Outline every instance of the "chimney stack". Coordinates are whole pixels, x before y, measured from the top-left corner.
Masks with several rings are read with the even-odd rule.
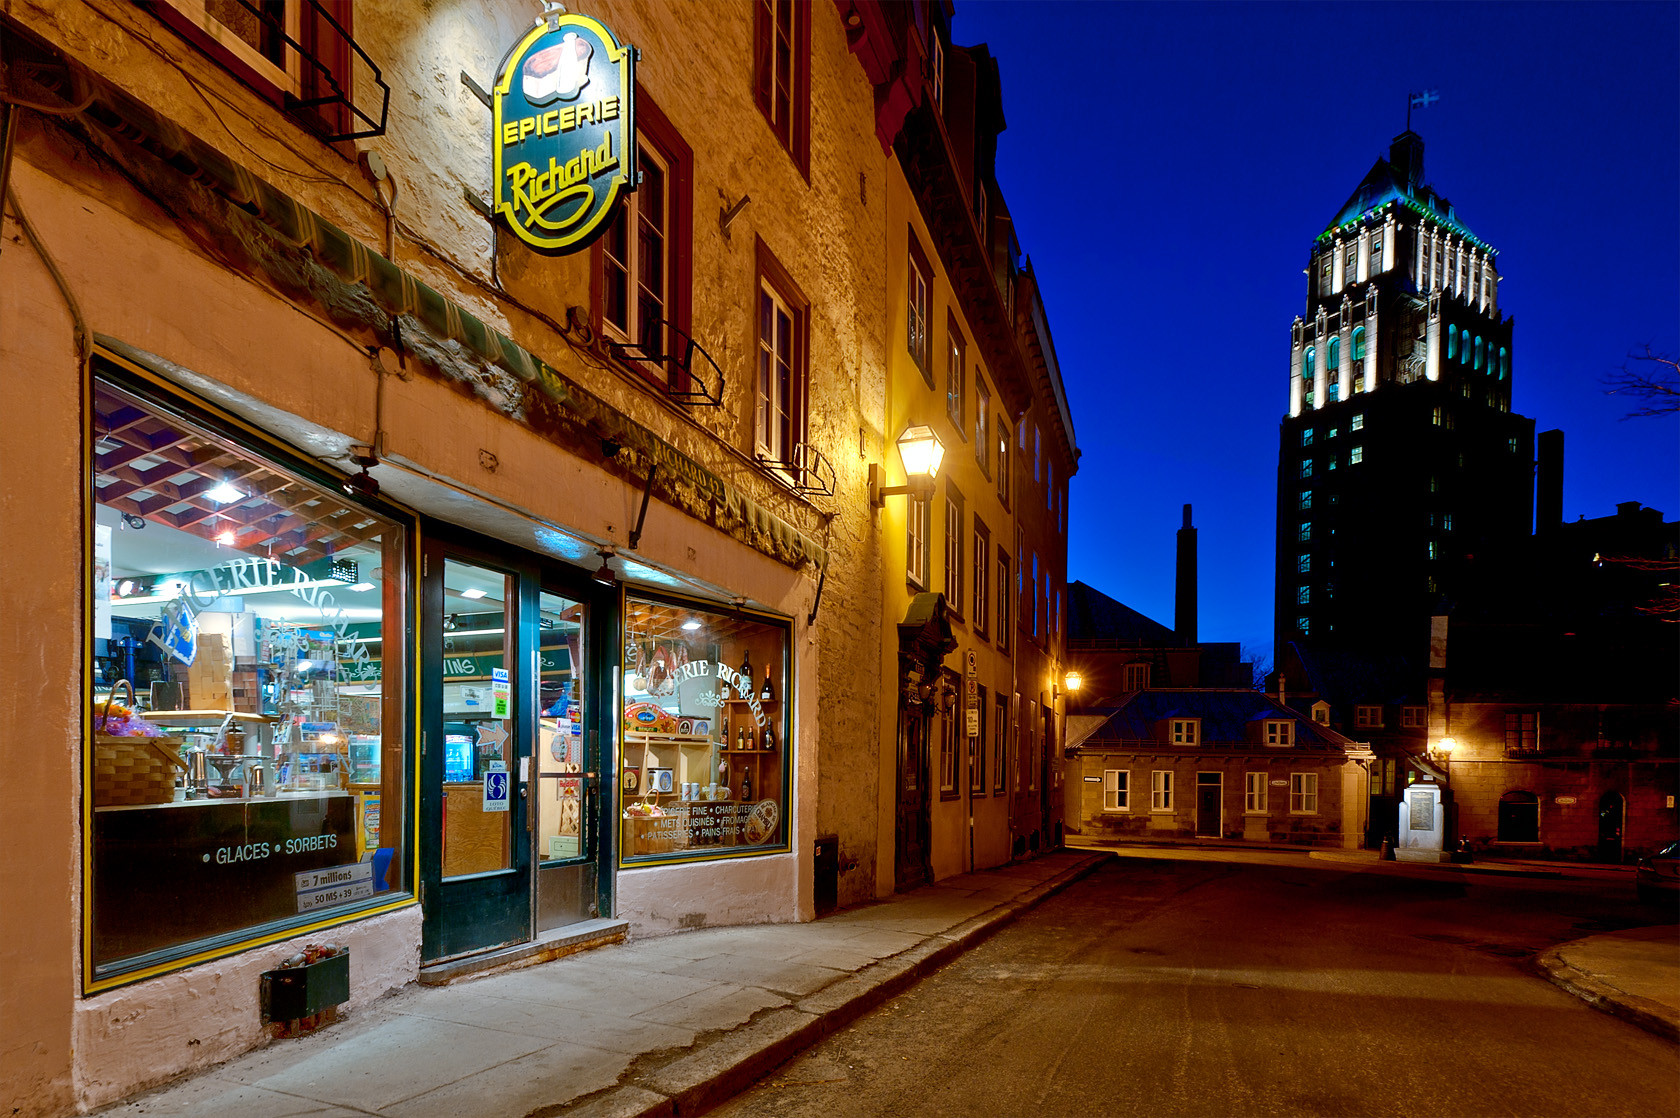
[[[1394,170],[1403,174],[1410,193],[1414,191],[1423,184],[1423,142],[1420,136],[1409,130],[1395,137],[1391,143],[1389,162]]]
[[[1183,525],[1177,532],[1177,556],[1174,628],[1178,637],[1188,645],[1197,644],[1198,607],[1197,590],[1197,532],[1192,525],[1191,504],[1183,505]]]
[[[1540,433],[1537,438],[1538,445],[1536,534],[1549,533],[1563,522],[1563,481],[1564,433],[1560,428]]]

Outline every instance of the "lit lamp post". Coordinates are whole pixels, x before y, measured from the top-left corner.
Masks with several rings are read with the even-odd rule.
[[[1433,759],[1444,765],[1450,762],[1451,756],[1457,745],[1455,739],[1449,736],[1439,739],[1430,752]]]
[[[883,486],[883,467],[872,463],[869,468],[869,484],[871,508],[883,507],[887,496],[903,494],[923,496],[930,491],[942,461],[944,450],[942,443],[930,427],[922,425],[908,427],[896,442],[906,472],[906,484],[898,486]]]
[[[1082,688],[1083,680],[1081,673],[1076,670],[1071,670],[1066,673],[1064,684],[1066,691],[1070,693],[1076,693]]]

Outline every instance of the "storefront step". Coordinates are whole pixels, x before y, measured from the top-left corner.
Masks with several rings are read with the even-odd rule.
[[[627,920],[598,918],[542,932],[534,941],[420,967],[418,982],[425,985],[446,985],[459,980],[531,966],[579,952],[624,941],[629,924]]]

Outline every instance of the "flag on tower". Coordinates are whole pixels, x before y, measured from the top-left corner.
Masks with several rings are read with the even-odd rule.
[[[1427,108],[1440,99],[1438,90],[1427,90],[1410,94],[1409,108]]]

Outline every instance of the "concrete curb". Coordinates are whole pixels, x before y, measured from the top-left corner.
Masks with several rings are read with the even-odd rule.
[[[1533,965],[1542,977],[1603,1012],[1613,1015],[1672,1042],[1680,1043],[1680,1013],[1649,999],[1630,994],[1571,965],[1562,957],[1564,946],[1545,952],[1533,961]]]
[[[664,1118],[701,1113],[740,1093],[778,1066],[892,998],[981,943],[1031,908],[1088,874],[1113,856],[1107,852],[1093,852],[1063,871],[1019,895],[896,956],[879,961],[787,1007],[773,1009],[654,1072],[639,1085],[620,1085],[572,1104],[543,1109],[536,1114],[580,1118]]]

